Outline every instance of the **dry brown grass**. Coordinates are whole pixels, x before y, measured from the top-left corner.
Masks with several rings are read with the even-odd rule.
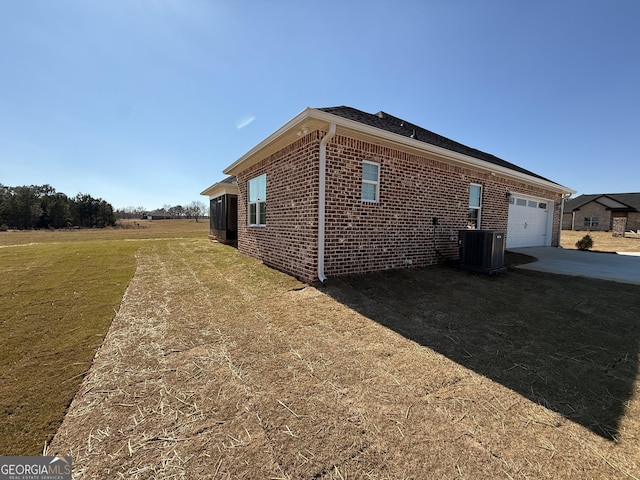
[[[0,232],[0,386],[0,455],[32,455],[40,453],[45,443],[53,437],[86,372],[90,368],[95,352],[101,344],[129,281],[134,274],[136,252],[144,242],[164,241],[168,238],[206,237],[208,223],[179,220],[173,221],[132,223],[130,229],[122,228],[79,230]]]
[[[625,234],[625,237],[613,237],[612,232],[594,232],[580,231],[562,230],[561,243],[563,248],[572,249],[576,249],[575,243],[589,233],[594,241],[592,251],[613,252],[640,252],[640,235],[629,234]]]
[[[33,245],[45,243],[62,243],[104,240],[154,240],[172,238],[190,238],[206,236],[208,231],[209,219],[201,219],[197,222],[189,219],[176,219],[172,220],[119,220],[118,226],[96,229],[27,230],[13,230],[5,232],[0,232],[0,248],[4,246],[27,245]]]
[[[579,279],[570,285],[559,276],[517,271],[492,278],[439,267],[333,279],[327,287],[316,289],[270,269],[228,247],[203,240],[185,239],[174,242],[145,242],[138,254],[138,266],[110,330],[49,451],[74,455],[74,478],[424,479],[483,478],[525,479],[590,478],[640,478],[640,402],[637,385],[638,333],[637,287]],[[620,305],[602,303],[613,298],[619,299]]]

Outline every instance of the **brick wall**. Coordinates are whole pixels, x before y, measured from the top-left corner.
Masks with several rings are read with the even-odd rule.
[[[325,273],[330,276],[406,267],[409,261],[415,266],[429,265],[445,259],[458,257],[458,230],[466,228],[470,183],[483,185],[481,228],[507,230],[508,204],[505,193],[512,191],[548,198],[556,203],[553,238],[557,240],[560,195],[518,182],[509,181],[499,176],[466,168],[454,166],[429,158],[411,154],[338,135],[332,139],[327,151],[327,223]],[[361,160],[370,160],[380,164],[380,201],[375,203],[361,201]],[[433,224],[433,217],[438,218],[438,225]]]
[[[425,156],[419,156],[336,134],[327,147],[327,164],[325,270],[326,276],[334,276],[405,267],[410,263],[415,266],[429,265],[448,258],[458,258],[457,231],[466,227],[470,183],[483,185],[481,228],[507,230],[508,202],[505,194],[510,191],[547,198],[555,202],[553,238],[556,242],[559,224],[560,195],[532,186],[468,168],[453,166]],[[292,274],[305,281],[316,280],[319,140],[325,132],[313,132],[238,175],[239,194],[238,198],[239,250],[262,260],[269,265]],[[247,180],[263,173],[267,173],[267,227],[247,227]],[[362,159],[380,163],[380,202],[374,203],[361,201]],[[432,224],[435,216],[439,224]]]
[[[305,281],[312,281],[316,278],[317,264],[318,169],[320,132],[314,131],[237,175],[238,185],[238,248],[241,252],[262,260],[265,264],[293,275]],[[247,226],[247,182],[251,179],[266,172],[267,190],[266,195],[267,225],[263,227]]]
[[[626,229],[635,231],[640,230],[640,212],[621,212],[617,213],[609,211],[605,207],[594,202],[592,202],[580,208],[575,214],[575,226],[574,230],[609,231],[612,227],[615,216],[625,216],[627,219]],[[599,216],[599,223],[598,227],[584,227],[584,216]],[[572,224],[572,212],[565,212],[563,222],[563,229],[571,230]]]
[[[575,211],[574,230],[579,231],[606,231],[610,230],[612,221],[611,220],[611,211],[607,210],[605,206],[595,202],[590,202],[580,207],[580,209]],[[598,226],[585,226],[584,221],[584,217],[591,217],[593,216],[598,217]],[[568,228],[572,228],[570,222]]]

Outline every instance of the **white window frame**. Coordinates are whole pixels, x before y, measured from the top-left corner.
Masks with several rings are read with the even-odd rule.
[[[362,163],[363,168],[361,173],[362,177],[361,190],[361,199],[363,202],[374,203],[379,202],[380,194],[380,169],[381,167],[379,163],[368,160],[363,160]],[[373,165],[377,167],[377,180],[364,179],[364,164]],[[364,188],[363,188],[365,184],[374,185],[374,199],[364,198]]]
[[[262,227],[266,226],[266,189],[267,177],[266,179],[266,173],[248,180],[247,185],[247,195],[248,199],[247,206],[247,222],[249,226],[255,226]],[[255,220],[252,224],[252,213],[251,215],[252,205],[255,209]],[[261,210],[264,210],[264,221],[261,223]],[[261,191],[260,184],[263,178],[264,186],[263,191]],[[254,191],[252,194],[252,183],[254,186]],[[255,190],[259,190],[256,193]]]
[[[468,207],[468,212],[467,217],[468,223],[467,227],[470,229],[480,229],[481,223],[482,209],[483,191],[483,187],[481,184],[471,183],[469,188]],[[471,205],[471,193],[474,186],[478,186],[480,191],[479,200],[479,206]],[[475,227],[470,224],[471,220],[469,218],[469,210],[477,210],[477,221]]]

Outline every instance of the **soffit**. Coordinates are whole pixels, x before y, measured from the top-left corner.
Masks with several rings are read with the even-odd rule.
[[[212,198],[218,197],[225,194],[236,195],[238,194],[238,188],[236,183],[223,182],[219,182],[209,187],[199,194],[204,196],[208,196]]]
[[[378,145],[397,149],[418,155],[431,157],[449,163],[473,168],[515,179],[563,193],[576,193],[573,190],[545,179],[535,177],[440,147],[390,132],[335,115],[315,109],[307,108],[224,170],[225,174],[236,175],[288,145],[307,133],[317,130],[327,132],[332,123],[336,124],[336,134],[346,136]]]

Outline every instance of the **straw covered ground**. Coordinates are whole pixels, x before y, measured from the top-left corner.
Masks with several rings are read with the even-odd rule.
[[[493,289],[495,300],[501,292],[535,282],[547,292],[564,284],[551,275],[515,271],[493,279],[440,267],[335,280],[326,287],[307,286],[239,254],[232,248],[196,239],[143,243],[137,255],[137,268],[110,329],[47,453],[73,454],[74,478],[362,479],[533,478],[640,478],[640,403],[637,378],[638,327],[625,316],[627,353],[611,353],[622,365],[608,370],[617,400],[602,397],[602,389],[593,388],[595,399],[565,396],[576,411],[589,402],[601,410],[616,404],[615,418],[586,410],[572,419],[570,409],[562,407],[563,394],[546,393],[540,384],[553,384],[553,372],[544,372],[530,347],[511,338],[512,350],[499,354],[509,360],[493,367],[506,374],[522,370],[524,377],[501,377],[482,369],[496,353],[493,348],[476,348],[486,331],[501,339],[500,327],[518,331],[532,320],[515,309],[506,328],[503,313],[499,322],[465,333],[463,312],[509,309],[499,301],[477,301],[478,288]],[[598,350],[586,342],[581,353],[565,350],[569,369],[606,375],[585,353]],[[593,325],[590,317],[603,315],[594,303],[578,300],[588,330]],[[619,286],[620,298],[627,302],[638,296],[633,286]],[[597,292],[604,282],[579,281],[583,287]],[[534,290],[520,288],[522,296],[533,295],[533,305],[540,303]],[[401,306],[413,297],[422,313]],[[592,417],[607,424],[600,430],[588,421]],[[589,397],[589,388],[578,389],[577,394]],[[447,351],[448,340],[460,350]],[[525,354],[514,361],[517,349]],[[449,312],[439,302],[449,302]],[[416,328],[424,338],[410,332]]]

